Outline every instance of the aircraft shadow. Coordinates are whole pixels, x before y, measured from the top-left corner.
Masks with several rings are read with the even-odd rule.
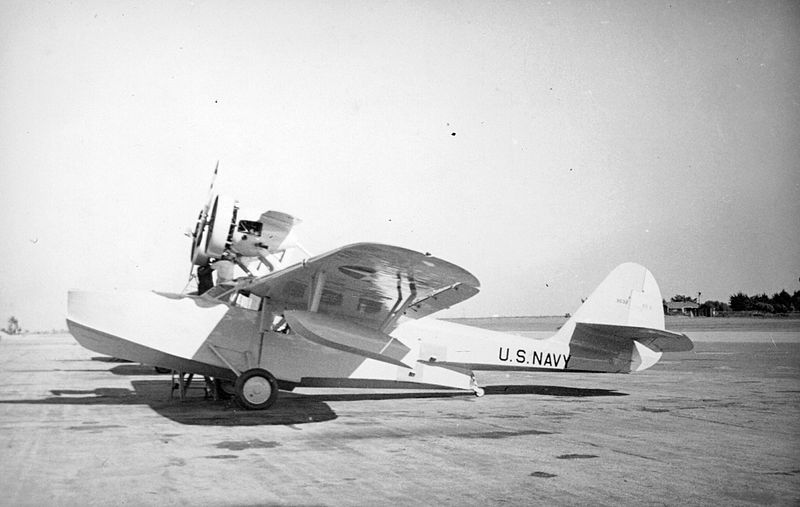
[[[9,400],[0,400],[0,405],[5,404],[110,406],[125,405],[146,405],[160,415],[181,424],[190,425],[225,426],[293,425],[329,421],[337,418],[336,413],[326,404],[320,401],[300,398],[281,398],[271,409],[264,411],[250,411],[241,409],[231,400],[214,400],[204,398],[203,389],[191,388],[184,402],[178,399],[177,392],[170,400],[170,383],[163,380],[135,380],[131,382],[134,389],[118,388],[98,388],[90,390],[70,390],[58,389],[50,391],[52,396],[41,399]]]
[[[411,392],[405,391],[388,393],[384,392],[378,393],[361,392],[355,393],[331,393],[317,394],[281,393],[280,403],[286,400],[297,399],[314,400],[327,402],[338,401],[358,401],[404,399],[426,399],[441,398],[474,397],[474,393],[467,391],[454,390],[450,391],[417,391]],[[607,389],[593,389],[556,386],[530,385],[491,385],[483,387],[486,396],[507,395],[539,395],[563,397],[627,396],[629,394]]]
[[[594,388],[581,388],[558,386],[536,385],[489,385],[484,387],[485,395],[521,395],[530,394],[561,397],[589,397],[612,396],[628,396],[628,394],[614,390]]]
[[[124,359],[106,356],[95,356],[90,359],[93,361],[103,362],[110,363],[133,363],[131,361]]]
[[[98,388],[91,390],[51,390],[52,396],[42,399],[14,400],[0,400],[0,404],[83,405],[89,406],[136,405],[146,405],[161,416],[185,425],[226,426],[291,425],[325,422],[339,417],[326,402],[415,399],[435,399],[465,397],[473,397],[473,393],[462,391],[410,391],[372,393],[368,392],[306,394],[281,392],[277,403],[267,411],[250,411],[241,409],[231,400],[214,400],[205,398],[201,388],[191,388],[184,401],[178,400],[177,393],[170,399],[170,384],[162,380],[135,380],[131,382],[133,389],[121,388]],[[486,396],[517,395],[537,395],[567,397],[626,396],[628,394],[606,389],[592,389],[557,386],[527,385],[491,385],[484,388]]]
[[[147,375],[158,376],[167,376],[171,373],[161,373],[156,371],[154,367],[146,365],[136,364],[122,364],[107,370],[114,375],[127,376],[143,376]]]

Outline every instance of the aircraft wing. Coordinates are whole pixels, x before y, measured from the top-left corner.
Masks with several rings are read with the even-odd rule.
[[[449,307],[471,297],[479,291],[479,282],[471,273],[447,261],[405,248],[375,243],[359,243],[340,248],[279,271],[257,278],[242,289],[282,305],[286,311],[298,310],[316,312],[355,320],[362,326],[387,332],[393,328],[397,318],[402,315],[412,318],[419,318]]]

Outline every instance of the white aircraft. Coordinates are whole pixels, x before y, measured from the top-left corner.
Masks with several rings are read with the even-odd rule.
[[[290,390],[297,386],[456,388],[484,395],[472,372],[478,370],[626,373],[648,369],[666,352],[692,350],[693,344],[686,335],[665,331],[661,293],[651,273],[639,264],[627,263],[615,268],[575,313],[550,339],[540,340],[435,320],[430,315],[472,297],[479,291],[479,281],[467,271],[442,259],[396,246],[371,243],[352,244],[283,268],[282,256],[289,248],[300,248],[291,232],[298,219],[284,213],[269,211],[257,216],[246,215],[233,200],[214,195],[200,214],[192,239],[192,261],[198,272],[198,293],[178,294],[151,291],[106,293],[71,290],[69,294],[67,325],[80,345],[97,352],[176,371],[208,376],[247,409],[266,409],[274,403],[279,389]],[[248,268],[258,259],[270,272],[257,276]],[[233,279],[234,266],[239,266],[246,275]],[[218,282],[214,286],[211,269],[216,269]]]

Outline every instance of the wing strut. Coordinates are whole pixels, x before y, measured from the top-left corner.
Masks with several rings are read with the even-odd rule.
[[[318,310],[327,276],[324,271],[319,271],[315,273],[312,282],[312,288],[308,305],[308,311],[316,313]]]
[[[397,300],[391,310],[386,317],[379,328],[381,332],[384,332],[392,326],[403,312],[414,302],[417,292],[416,285],[413,276],[407,277],[410,291],[408,298],[403,301],[402,286],[402,276],[398,271],[397,278],[397,287],[398,295]]]
[[[207,344],[208,348],[233,372],[237,377],[241,376],[241,372],[232,365],[217,348],[214,344]]]

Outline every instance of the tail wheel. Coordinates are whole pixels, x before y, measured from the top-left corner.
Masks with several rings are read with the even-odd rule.
[[[235,391],[237,402],[244,408],[252,410],[263,410],[268,408],[275,402],[278,392],[278,387],[276,379],[266,370],[259,368],[255,368],[246,371],[236,379],[235,386]]]

